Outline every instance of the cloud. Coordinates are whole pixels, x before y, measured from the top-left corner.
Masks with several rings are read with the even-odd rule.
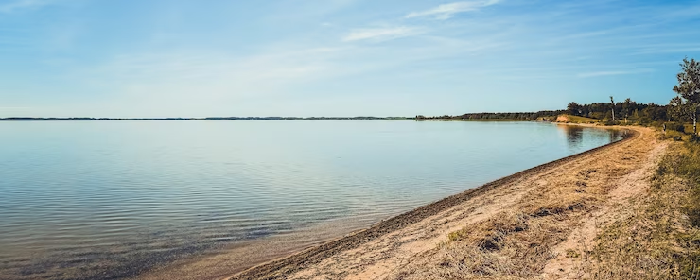
[[[418,12],[414,12],[407,15],[406,18],[423,17],[434,17],[437,19],[444,20],[449,18],[457,14],[467,12],[477,11],[484,7],[485,7],[497,4],[500,0],[487,0],[483,1],[471,1],[457,2],[440,5],[432,9],[424,11]]]
[[[88,90],[99,90],[104,98],[108,98],[112,104],[104,105],[107,111],[123,111],[119,106],[131,103],[129,110],[136,112],[149,112],[149,108],[159,107],[158,112],[144,116],[194,115],[205,111],[215,115],[230,113],[231,106],[253,100],[267,100],[271,98],[280,98],[290,93],[292,88],[296,88],[349,71],[345,68],[334,66],[334,60],[343,57],[348,48],[315,48],[291,50],[283,47],[253,55],[240,56],[219,52],[180,51],[138,52],[117,55],[105,61],[62,74],[62,79],[88,79],[84,86]],[[167,100],[167,106],[162,103]]]
[[[580,78],[586,78],[604,76],[625,75],[631,74],[646,73],[651,72],[654,70],[649,68],[644,68],[642,69],[625,70],[603,71],[587,72],[583,73],[579,73],[577,76]]]
[[[18,0],[3,4],[0,4],[0,13],[9,13],[13,12],[17,10],[32,8],[40,7],[49,4],[49,1],[45,0]]]
[[[635,55],[653,54],[670,53],[691,53],[700,52],[700,48],[692,46],[683,47],[681,46],[673,47],[675,46],[666,46],[662,47],[654,46],[648,46],[650,47],[643,48],[637,51],[628,54]]]
[[[420,29],[409,27],[401,26],[399,27],[382,28],[368,29],[362,29],[353,31],[342,38],[342,41],[346,42],[353,41],[373,39],[379,39],[381,40],[392,39],[414,35],[422,33]]]

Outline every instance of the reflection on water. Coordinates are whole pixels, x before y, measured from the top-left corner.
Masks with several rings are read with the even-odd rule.
[[[557,128],[561,131],[566,134],[569,149],[573,151],[581,150],[591,138],[595,139],[606,138],[608,142],[613,142],[622,138],[626,132],[625,130],[611,129],[604,129],[573,125],[558,124]]]
[[[567,133],[567,137],[568,143],[570,147],[576,147],[582,143],[583,137],[583,133],[584,129],[582,127],[576,126],[567,125],[563,125],[559,127],[564,127],[564,129]]]
[[[0,122],[0,261],[0,279],[60,278],[65,279],[116,279],[134,276],[151,267],[209,252],[219,247],[305,229],[345,219],[367,224],[524,169],[604,144],[619,137],[608,131],[589,128],[559,127],[551,124],[528,122],[304,121],[74,122]]]

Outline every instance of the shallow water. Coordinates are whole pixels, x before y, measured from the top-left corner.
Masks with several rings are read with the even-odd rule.
[[[620,138],[616,131],[531,122],[349,121],[32,121],[0,123],[0,279],[60,278],[65,279],[117,279],[136,275],[151,267],[198,255],[218,247],[306,229],[343,219],[370,223],[496,179],[552,160],[600,146]]]

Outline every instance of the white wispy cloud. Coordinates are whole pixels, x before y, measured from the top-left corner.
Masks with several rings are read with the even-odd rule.
[[[445,4],[440,5],[432,9],[427,10],[419,12],[413,12],[407,15],[406,18],[421,17],[432,17],[443,20],[451,17],[457,14],[467,12],[477,11],[484,7],[490,6],[499,3],[500,0],[487,0],[483,1],[470,1],[456,2]]]
[[[353,41],[373,39],[377,39],[381,40],[392,39],[414,35],[419,34],[424,32],[421,29],[412,27],[400,26],[398,27],[379,28],[369,29],[361,29],[355,30],[344,36],[343,35],[342,41],[346,42]]]
[[[226,115],[231,113],[231,105],[240,109],[245,107],[242,102],[261,102],[269,98],[281,98],[290,92],[291,88],[303,87],[316,81],[342,74],[349,67],[337,67],[334,61],[345,56],[350,48],[338,48],[324,47],[292,50],[287,45],[252,55],[240,56],[219,52],[177,51],[164,51],[123,53],[100,63],[61,74],[63,79],[90,79],[84,86],[91,89],[102,89],[103,94],[110,97],[110,105],[104,105],[105,112],[120,111],[119,106],[132,104],[129,110],[150,116],[186,115],[207,116],[197,114],[203,113],[215,115]],[[161,106],[157,113],[145,113],[148,107],[158,106],[168,99],[168,106]],[[91,115],[104,116],[104,112],[91,112]]]
[[[49,0],[16,0],[14,1],[9,1],[8,3],[0,4],[0,13],[10,13],[18,10],[32,8],[40,7],[49,4]]]
[[[580,78],[586,78],[603,76],[626,75],[652,72],[654,70],[650,68],[644,68],[642,69],[621,70],[603,71],[599,71],[589,72],[579,73],[577,76]]]
[[[697,44],[651,44],[646,46],[642,46],[641,48],[635,51],[628,54],[635,55],[648,54],[671,53],[689,53],[700,52],[700,49]]]

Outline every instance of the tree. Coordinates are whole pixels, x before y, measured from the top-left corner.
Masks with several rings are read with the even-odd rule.
[[[615,104],[613,98],[613,96],[610,96],[610,100],[612,105],[612,120],[614,123],[615,119]]]
[[[629,117],[631,112],[632,112],[632,102],[630,98],[627,98],[622,104],[622,108],[620,112],[622,115],[621,119],[623,116],[624,118],[626,123]]]
[[[568,112],[570,115],[579,116],[582,114],[582,106],[579,104],[574,102],[570,102],[572,103],[569,103],[567,108]]]
[[[671,100],[671,111],[677,116],[682,118],[684,117],[690,119],[693,124],[693,134],[697,136],[697,126],[698,110],[700,102],[700,62],[690,59],[690,60],[686,57],[680,65],[681,71],[676,76],[678,81],[678,85],[674,86],[673,90],[677,93],[677,96]]]

